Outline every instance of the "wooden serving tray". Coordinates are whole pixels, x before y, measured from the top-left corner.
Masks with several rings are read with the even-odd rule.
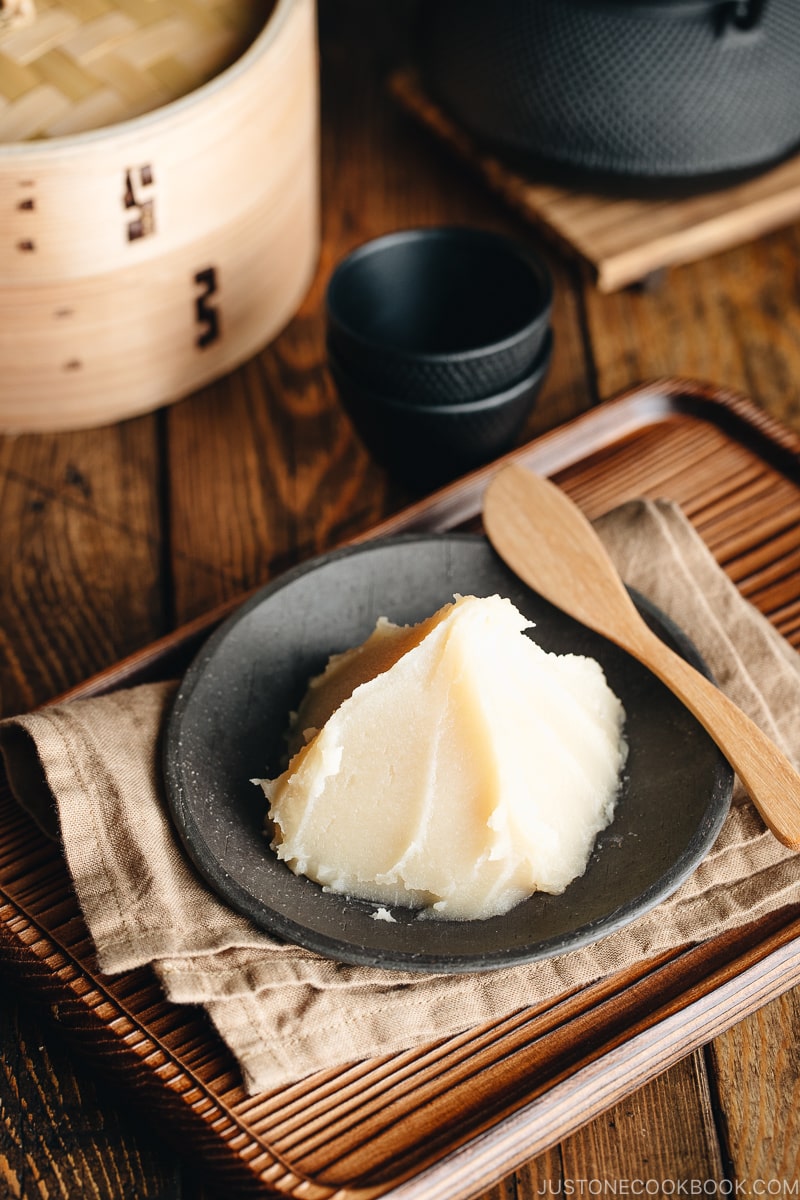
[[[482,1191],[518,1165],[554,1144],[697,1047],[800,980],[800,908],[789,910],[699,946],[676,951],[553,1001],[423,1048],[316,1074],[283,1090],[246,1097],[235,1063],[199,1010],[167,1003],[147,969],[112,978],[101,975],[60,854],[17,807],[0,779],[0,964],[49,1003],[62,1027],[156,1117],[180,1150],[201,1157],[225,1194],[280,1195],[306,1200],[375,1196],[464,1198]],[[658,381],[599,407],[507,456],[553,477],[594,517],[633,496],[667,497],[679,503],[740,590],[797,646],[800,640],[800,440],[738,396],[683,381]],[[72,698],[178,674],[231,604],[156,643],[70,692]],[[405,510],[368,535],[478,527],[482,491],[495,463]]]

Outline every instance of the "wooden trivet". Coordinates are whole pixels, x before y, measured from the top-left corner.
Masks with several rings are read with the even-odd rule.
[[[610,293],[642,280],[668,266],[690,262],[743,243],[800,219],[800,155],[745,182],[690,197],[643,199],[602,194],[531,180],[484,149],[429,98],[413,69],[402,69],[389,78],[390,91],[400,104],[483,176],[488,185],[565,249],[591,266],[599,290]]]

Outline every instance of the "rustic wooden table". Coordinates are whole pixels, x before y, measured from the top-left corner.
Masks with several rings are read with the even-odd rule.
[[[340,408],[324,365],[322,294],[333,264],[356,243],[391,229],[418,224],[463,222],[508,231],[542,249],[539,239],[387,99],[382,78],[403,52],[410,4],[377,5],[368,0],[322,0],[323,164],[323,244],[318,274],[300,312],[277,342],[227,379],[162,412],[106,428],[72,434],[8,437],[0,441],[0,676],[4,714],[31,708],[196,615],[262,581],[288,563],[369,527],[409,499],[371,461]],[[525,440],[647,378],[678,373],[736,387],[784,422],[800,430],[800,228],[792,227],[737,250],[668,273],[657,290],[601,295],[581,268],[550,255],[556,284],[554,365]],[[662,1179],[661,1194],[796,1194],[800,1177],[800,996],[788,992],[493,1189],[494,1199],[554,1194],[569,1180],[574,1194],[634,1194]],[[6,986],[0,1001],[0,1197],[212,1199],[194,1165],[160,1142],[158,1131],[68,1049],[44,1004],[38,1008]]]

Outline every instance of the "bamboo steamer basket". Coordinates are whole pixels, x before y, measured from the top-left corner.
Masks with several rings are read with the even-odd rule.
[[[0,0],[0,430],[9,431],[59,430],[104,424],[159,407],[230,371],[274,337],[295,313],[311,282],[319,251],[318,80],[315,0],[52,0]]]

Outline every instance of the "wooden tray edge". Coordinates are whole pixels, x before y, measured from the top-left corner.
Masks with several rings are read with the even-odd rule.
[[[222,1187],[236,1186],[236,1195],[259,1197],[297,1195],[306,1200],[328,1200],[334,1191],[299,1172],[251,1129],[151,1031],[129,1011],[103,981],[54,937],[16,900],[0,890],[0,969],[37,1000],[46,1002],[60,1030],[105,1077],[136,1092],[135,1101],[175,1123],[166,1135],[180,1153],[187,1149],[180,1139],[185,1133],[191,1136],[193,1149],[208,1153],[207,1166]],[[263,1156],[271,1160],[255,1174],[250,1163],[234,1154],[220,1161],[219,1140],[222,1132],[229,1138],[243,1135],[263,1150]],[[268,1174],[270,1191],[266,1194],[264,1176]]]
[[[653,1024],[577,1071],[497,1125],[446,1156],[433,1167],[384,1194],[395,1200],[467,1200],[478,1191],[492,1186],[510,1172],[573,1133],[692,1052],[800,982],[800,936],[795,936],[749,968],[699,997],[695,1001],[660,1017],[654,1013]]]

